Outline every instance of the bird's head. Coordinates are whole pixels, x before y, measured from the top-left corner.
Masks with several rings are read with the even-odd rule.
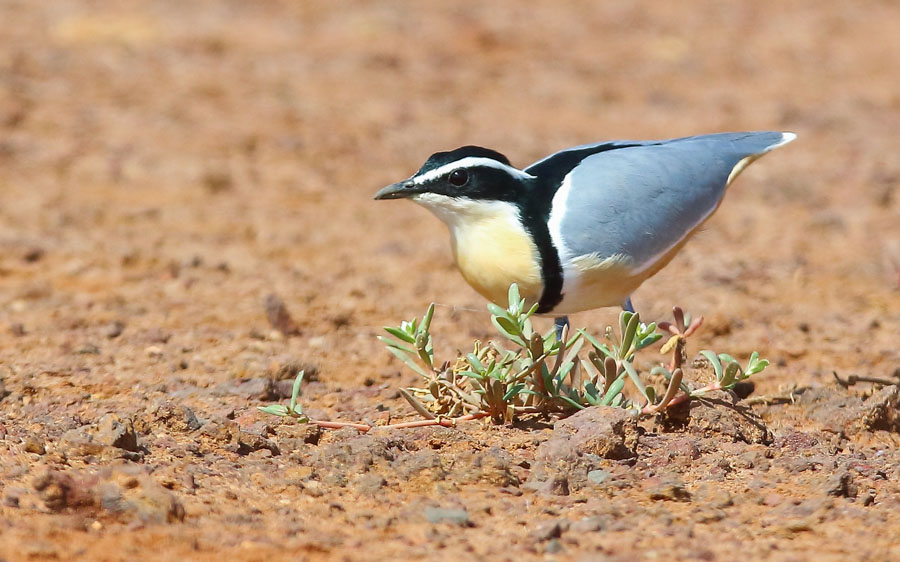
[[[428,208],[446,222],[457,212],[463,209],[467,211],[486,203],[499,202],[515,203],[524,193],[525,187],[534,177],[512,166],[505,156],[493,150],[475,146],[466,146],[453,151],[434,153],[412,177],[384,188],[375,195],[375,199],[409,199]]]

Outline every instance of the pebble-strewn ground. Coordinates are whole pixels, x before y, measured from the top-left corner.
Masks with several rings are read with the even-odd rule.
[[[883,560],[900,558],[900,455],[896,387],[837,386],[831,372],[891,379],[900,365],[900,117],[898,4],[894,2],[459,2],[121,2],[0,0],[0,559],[397,560],[429,559],[688,560]],[[769,129],[796,131],[800,138],[746,170],[716,215],[670,266],[636,293],[634,302],[645,318],[665,318],[674,303],[708,319],[689,351],[710,347],[743,358],[755,349],[773,361],[746,402],[695,404],[688,420],[643,420],[639,427],[572,418],[554,432],[551,419],[508,428],[473,422],[454,428],[325,432],[264,417],[254,407],[282,399],[299,367],[309,376],[303,403],[319,418],[381,422],[413,418],[395,388],[417,381],[374,340],[381,327],[421,313],[435,300],[438,356],[444,359],[491,331],[482,301],[455,272],[443,226],[410,203],[371,201],[375,189],[411,174],[430,153],[472,143],[497,148],[520,166],[564,147],[611,138],[665,138],[709,131]],[[575,430],[620,452],[603,459],[563,436]],[[578,314],[572,323],[599,332],[617,311]],[[793,385],[808,389],[786,404],[752,399],[783,393]],[[291,316],[272,331],[279,298]]]

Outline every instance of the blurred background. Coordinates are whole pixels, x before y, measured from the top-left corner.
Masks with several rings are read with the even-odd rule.
[[[898,201],[900,102],[896,1],[617,2],[366,2],[60,1],[52,3],[2,0],[0,15],[0,361],[110,380],[109,399],[124,389],[178,379],[200,386],[263,371],[280,356],[315,362],[325,381],[353,383],[395,377],[398,367],[373,339],[380,327],[421,313],[430,301],[440,302],[438,331],[448,351],[490,331],[482,299],[464,283],[451,262],[447,233],[438,221],[412,204],[372,202],[375,189],[412,174],[431,153],[471,143],[495,148],[521,167],[563,147],[604,140],[663,138],[730,130],[780,129],[798,132],[800,140],[753,165],[733,186],[718,214],[674,262],[634,296],[645,317],[662,318],[674,303],[708,317],[705,342],[739,354],[758,349],[781,365],[769,383],[828,377],[831,369],[883,369],[897,361],[896,335],[900,327],[900,205]],[[268,293],[283,298],[301,335],[277,341],[257,341],[269,328],[262,303]],[[580,315],[574,324],[596,328],[616,315],[612,310]]]

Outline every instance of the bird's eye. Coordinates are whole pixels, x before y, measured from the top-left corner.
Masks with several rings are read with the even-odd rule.
[[[454,170],[449,176],[449,180],[451,184],[457,187],[463,186],[467,183],[469,178],[468,173],[464,170]]]

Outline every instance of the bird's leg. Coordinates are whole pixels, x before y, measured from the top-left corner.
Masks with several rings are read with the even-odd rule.
[[[558,342],[562,340],[563,330],[569,328],[569,320],[567,316],[560,317],[556,317],[554,321],[554,325],[556,329],[557,338]]]
[[[625,311],[633,313],[635,312],[630,296],[627,296],[622,304],[622,309]]]

